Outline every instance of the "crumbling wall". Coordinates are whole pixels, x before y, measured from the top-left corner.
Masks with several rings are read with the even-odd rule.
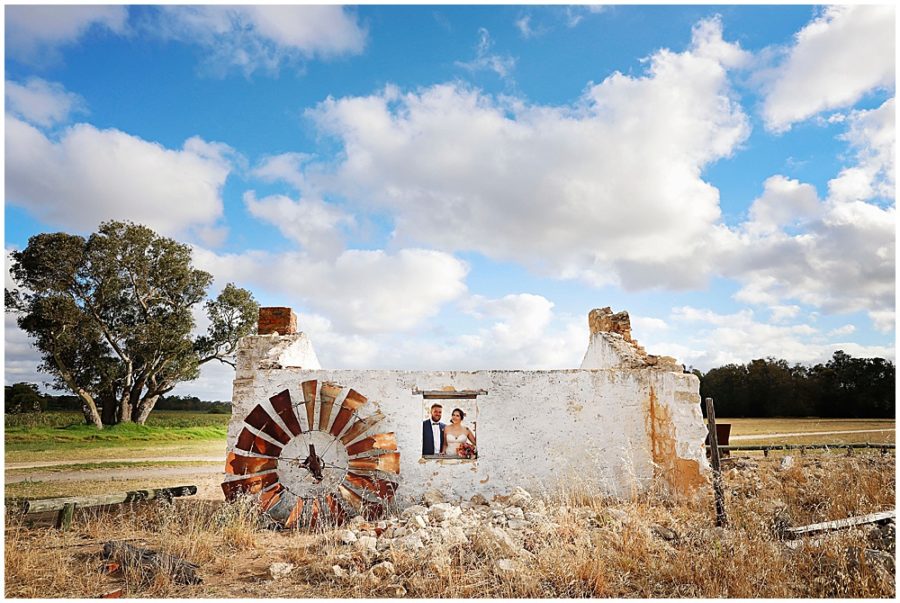
[[[401,457],[399,502],[408,501],[435,487],[451,497],[504,493],[519,485],[530,489],[591,488],[617,496],[630,496],[658,484],[676,495],[690,495],[706,480],[707,467],[702,445],[706,434],[699,408],[699,380],[670,358],[650,356],[632,341],[627,313],[613,315],[608,308],[590,313],[591,340],[581,369],[538,371],[441,371],[321,370],[309,341],[302,333],[287,336],[271,335],[247,337],[241,342],[233,398],[233,416],[229,429],[229,452],[233,448],[245,416],[259,403],[274,417],[278,416],[267,399],[287,389],[294,401],[303,401],[300,383],[312,379],[354,389],[371,400],[362,413],[382,412],[386,418],[378,425],[379,432],[394,432]],[[450,389],[487,392],[477,397],[478,459],[473,461],[421,459],[422,424],[428,404],[419,392]],[[446,421],[454,401],[445,399]]]

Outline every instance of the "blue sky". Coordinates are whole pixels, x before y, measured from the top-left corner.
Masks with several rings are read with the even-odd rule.
[[[889,6],[276,6],[106,6],[5,6],[5,246],[20,249],[34,233],[60,230],[88,234],[106,219],[131,219],[193,246],[196,265],[215,275],[214,292],[230,281],[252,290],[261,304],[293,306],[324,367],[422,369],[577,368],[588,342],[588,310],[604,306],[631,312],[634,336],[652,353],[670,355],[700,370],[771,355],[804,364],[827,360],[837,348],[858,356],[895,356],[895,252],[895,10]],[[5,382],[44,381],[27,338],[6,316]],[[217,365],[175,392],[228,400],[233,372]]]

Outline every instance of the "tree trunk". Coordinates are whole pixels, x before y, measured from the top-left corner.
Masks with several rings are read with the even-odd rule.
[[[102,421],[104,425],[115,425],[117,422],[117,409],[118,405],[115,396],[108,395],[102,398]]]
[[[132,420],[133,409],[130,403],[130,396],[127,390],[122,393],[122,394],[118,404],[117,421],[120,423],[124,423],[131,422]]]
[[[101,429],[103,428],[103,423],[95,403],[91,396],[85,390],[80,389],[76,392],[82,401],[82,410],[85,418],[86,424],[93,424],[96,428]]]
[[[152,395],[144,398],[135,406],[132,412],[132,417],[135,423],[143,425],[147,419],[150,413],[153,409],[160,395]]]

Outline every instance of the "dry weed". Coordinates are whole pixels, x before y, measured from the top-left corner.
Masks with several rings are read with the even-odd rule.
[[[340,542],[338,533],[324,528],[314,534],[265,530],[249,499],[230,504],[189,500],[79,513],[72,531],[28,527],[8,511],[6,527],[6,595],[10,597],[91,597],[124,585],[126,596],[157,597],[495,597],[689,597],[693,598],[864,597],[894,597],[894,571],[866,558],[869,526],[803,539],[795,549],[779,539],[777,529],[895,508],[894,458],[870,454],[851,457],[820,455],[797,456],[793,467],[781,470],[779,458],[756,459],[757,467],[736,468],[725,471],[726,503],[730,521],[728,529],[713,528],[714,515],[711,494],[705,492],[693,501],[673,501],[654,488],[625,501],[597,495],[596,483],[572,481],[564,488],[544,493],[546,520],[526,531],[521,546],[514,547],[496,531],[480,528],[470,535],[468,545],[437,546],[411,551],[396,545],[378,552]],[[125,540],[198,563],[204,585],[180,586],[164,575],[104,574],[99,552],[106,540]],[[267,570],[274,561],[292,563],[295,569],[282,580],[272,580]],[[387,577],[374,576],[372,566],[390,560],[395,571]]]

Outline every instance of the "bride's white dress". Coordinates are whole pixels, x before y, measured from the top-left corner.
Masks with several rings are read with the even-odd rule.
[[[445,431],[445,438],[447,443],[446,454],[447,457],[459,457],[457,451],[457,447],[468,440],[467,436],[465,432],[459,435],[447,434]]]

